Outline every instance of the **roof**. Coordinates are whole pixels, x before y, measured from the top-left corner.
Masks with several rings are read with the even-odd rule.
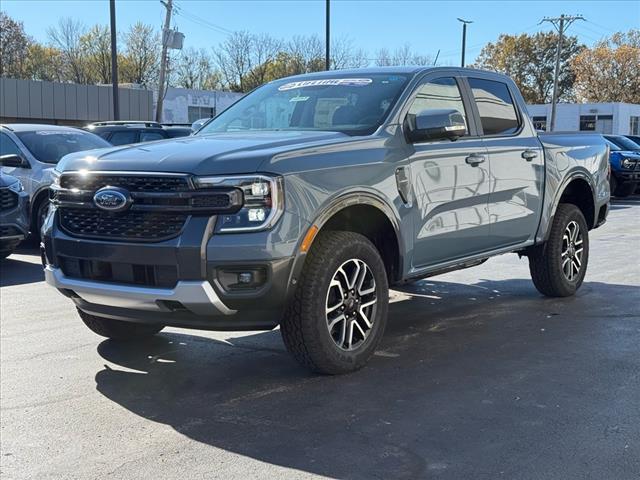
[[[429,71],[449,71],[453,70],[468,74],[482,72],[497,74],[497,72],[492,72],[484,70],[451,66],[443,66],[439,67],[431,66],[391,66],[389,67],[369,67],[353,69],[333,70],[309,73],[286,77],[286,79],[305,78],[334,78],[341,75],[372,75],[376,74],[401,75],[413,75]]]
[[[34,124],[18,123],[4,123],[0,125],[0,126],[7,128],[12,131],[17,132],[34,131],[36,130],[41,131],[45,130],[50,131],[77,131],[80,129],[75,127],[57,125],[45,124],[40,124],[32,123]]]

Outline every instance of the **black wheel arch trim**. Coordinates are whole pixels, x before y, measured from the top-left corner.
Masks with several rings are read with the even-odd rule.
[[[295,257],[289,278],[289,282],[287,292],[287,298],[291,297],[297,285],[297,279],[299,278],[306,259],[306,252],[301,252],[300,249],[302,242],[309,228],[315,225],[318,229],[318,234],[324,225],[339,212],[349,207],[356,205],[367,205],[376,208],[383,213],[392,225],[396,238],[399,255],[398,276],[402,277],[404,269],[403,240],[399,219],[394,210],[387,202],[378,195],[365,191],[356,191],[340,195],[332,199],[321,211],[309,225],[304,234],[298,241]]]

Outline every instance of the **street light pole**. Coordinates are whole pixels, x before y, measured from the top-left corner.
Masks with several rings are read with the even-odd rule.
[[[326,0],[325,17],[325,70],[330,70],[330,0]]]
[[[465,60],[466,40],[466,36],[467,24],[473,23],[473,21],[471,21],[465,20],[461,18],[457,18],[457,20],[461,22],[463,24],[462,35],[462,44],[461,63],[461,67],[465,68]]]
[[[115,0],[110,0],[110,24],[111,46],[111,72],[113,104],[113,120],[120,120],[119,109],[119,98],[118,79],[117,56],[117,40],[116,23],[115,4]]]

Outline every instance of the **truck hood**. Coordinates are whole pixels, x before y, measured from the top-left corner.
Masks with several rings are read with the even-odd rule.
[[[57,170],[62,171],[88,170],[93,171],[135,171],[189,173],[197,175],[222,175],[248,173],[253,173],[259,170],[262,163],[269,160],[275,155],[285,153],[298,148],[347,140],[352,137],[336,132],[292,132],[274,131],[272,132],[241,132],[200,135],[133,145],[75,153],[66,156],[58,163]]]

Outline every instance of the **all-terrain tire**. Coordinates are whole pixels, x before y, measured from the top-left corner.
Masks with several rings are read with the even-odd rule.
[[[285,346],[299,363],[313,371],[322,374],[345,374],[362,368],[369,359],[383,336],[388,312],[388,284],[386,270],[379,252],[370,240],[360,234],[346,231],[321,232],[316,238],[305,262],[294,296],[290,301],[280,327]],[[338,344],[346,337],[344,333],[331,333],[329,314],[327,311],[331,295],[342,292],[335,284],[341,269],[346,270],[350,265],[366,265],[361,269],[370,281],[368,289],[362,289],[363,281],[359,281],[359,286],[354,290],[357,293],[368,290],[375,295],[376,302],[373,310],[361,315],[350,299],[343,302],[347,313],[354,307],[353,320],[347,319],[344,324],[360,335],[359,327],[349,323],[358,320],[368,333],[363,335],[357,347],[346,349]],[[355,301],[359,306],[370,302],[356,298]],[[361,323],[365,317],[370,323],[370,327]],[[349,277],[351,272],[361,272],[356,268],[349,270]],[[360,273],[353,273],[355,279]],[[342,301],[342,296],[337,297]]]
[[[144,324],[117,320],[92,315],[77,308],[79,315],[86,326],[92,331],[98,335],[119,341],[126,341],[142,339],[155,335],[163,329],[163,325]]]
[[[589,251],[588,227],[585,219],[579,208],[572,204],[560,204],[555,214],[548,239],[544,244],[534,247],[528,254],[530,271],[533,282],[539,292],[549,297],[565,297],[573,295],[581,285],[587,270]],[[578,271],[573,270],[570,274],[566,273],[565,260],[572,255],[566,251],[576,252],[582,247],[580,258],[576,261],[574,257],[569,258],[569,262],[580,263]],[[572,243],[566,230],[577,223],[581,237],[580,243],[571,247]],[[574,268],[570,264],[568,268]]]

